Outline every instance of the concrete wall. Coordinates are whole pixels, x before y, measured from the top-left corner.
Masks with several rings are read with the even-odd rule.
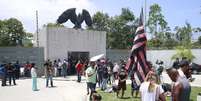
[[[78,29],[78,30],[68,28],[56,27],[46,27],[40,31],[41,36],[39,38],[41,43],[39,45],[45,48],[45,59],[50,58],[50,59],[67,58],[67,53],[70,51],[78,51],[89,52],[90,57],[100,54],[106,54],[106,32],[99,31],[85,30]]]
[[[147,59],[153,63],[155,63],[157,59],[164,61],[164,65],[169,66],[171,66],[173,62],[173,60],[171,60],[171,57],[177,52],[174,50],[148,50],[147,53]],[[109,58],[114,61],[119,61],[119,59],[123,59],[127,60],[130,52],[130,50],[107,50],[107,58]],[[201,64],[201,49],[192,49],[192,52],[195,57],[196,57],[193,61],[193,62]]]
[[[44,48],[45,47],[47,46],[47,29],[40,29],[38,36],[40,37],[38,39],[39,39],[39,47],[43,47],[44,48],[44,57],[47,57],[47,48]],[[35,43],[35,45],[34,46],[37,46],[37,43]],[[35,41],[37,37],[35,37]],[[36,36],[36,34],[35,35]],[[38,42],[36,41],[36,42]]]
[[[38,74],[39,72],[39,75],[43,73],[43,69],[41,68],[43,68],[44,60],[44,52],[43,48],[31,48],[15,47],[0,47],[0,63],[10,63],[8,62],[14,63],[18,60],[20,64],[25,64],[28,60],[31,63],[35,63],[36,65],[39,69]]]

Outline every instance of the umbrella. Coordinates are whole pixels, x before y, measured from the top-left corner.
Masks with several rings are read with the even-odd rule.
[[[90,58],[90,61],[96,61],[104,56],[104,54],[99,54],[101,55],[97,55]]]

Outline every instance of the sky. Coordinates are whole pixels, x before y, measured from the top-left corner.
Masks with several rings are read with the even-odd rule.
[[[135,16],[139,16],[141,7],[144,7],[145,1],[145,0],[4,0],[0,0],[0,20],[8,19],[12,17],[16,18],[21,21],[26,32],[30,32],[35,33],[36,31],[36,10],[38,10],[39,24],[39,28],[42,28],[43,25],[49,23],[47,22],[52,22],[52,23],[56,22],[57,19],[59,15],[67,9],[72,8],[77,8],[76,12],[79,13],[83,9],[87,9],[90,13],[92,15],[98,11],[102,12],[107,13],[111,16],[119,15],[121,12],[121,8],[128,8],[132,11],[133,11]],[[165,17],[166,21],[167,21],[169,26],[173,29],[176,26],[184,26],[186,21],[190,23],[193,27],[201,27],[201,0],[146,0],[147,7],[147,13],[146,14],[148,15],[150,5],[156,3],[160,5],[162,9],[162,13]],[[66,26],[72,28],[73,26],[69,20],[65,25]]]

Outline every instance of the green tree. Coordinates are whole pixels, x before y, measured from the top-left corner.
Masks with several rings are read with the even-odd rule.
[[[177,27],[179,26],[175,27],[176,34],[176,38],[179,42],[179,44],[183,46],[189,48],[187,47],[191,47],[191,37],[193,32],[193,28],[191,27],[190,23],[186,22],[186,25],[182,27]]]
[[[102,31],[108,31],[109,29],[108,25],[109,23],[109,17],[107,13],[97,12],[93,15],[92,19],[93,23],[93,29],[92,27],[93,30]]]
[[[122,8],[122,11],[120,15],[118,16],[112,17],[110,20],[109,28],[110,28],[109,32],[107,33],[108,35],[108,48],[112,48],[123,49],[129,48],[130,33],[133,32],[134,25],[135,19],[135,17],[132,11],[131,11],[127,8]]]
[[[9,42],[8,38],[9,39],[8,29],[5,24],[6,24],[5,21],[0,20],[0,46],[8,46],[10,42]]]
[[[18,20],[14,18],[9,18],[11,19],[1,21],[1,24],[0,33],[1,31],[0,35],[1,33],[0,37],[1,35],[0,44],[2,46],[14,46],[18,45],[22,46],[22,44],[23,46],[22,41],[25,37],[25,31],[24,31],[22,23]]]
[[[129,47],[130,41],[129,41],[132,36],[130,33],[135,29],[134,26],[135,17],[132,11],[129,10],[131,9],[126,8],[122,8],[121,14],[117,16],[111,17],[106,13],[98,12],[94,14],[92,18],[93,20],[93,28],[91,29],[101,31],[106,31],[107,39],[107,48],[111,48],[124,49]]]
[[[177,46],[176,51],[176,55],[175,53],[172,57],[172,59],[175,59],[176,57],[183,58],[181,57],[186,57],[190,60],[194,59],[195,57],[192,53],[191,49],[192,47],[191,37],[193,32],[194,32],[194,28],[191,27],[190,23],[186,22],[185,26],[181,27],[175,27],[176,34],[176,38],[179,42],[179,46]]]
[[[147,24],[149,31],[152,35],[152,37],[159,39],[163,39],[164,37],[164,30],[165,32],[167,28],[167,24],[169,24],[165,21],[164,17],[161,12],[162,12],[161,8],[158,4],[154,4],[150,6],[149,17]]]
[[[33,33],[31,33],[27,32],[26,35],[26,36],[23,41],[24,48],[25,47],[33,47],[33,42],[32,44],[33,38]]]
[[[31,34],[25,32],[23,26],[21,22],[15,18],[11,18],[7,20],[0,20],[0,46],[23,46],[24,44],[23,45],[24,40],[28,39],[29,37],[29,39],[33,37],[33,34],[29,35]]]
[[[172,57],[172,59],[180,58],[185,57],[187,57],[188,60],[192,60],[196,57],[192,54],[191,48],[187,48],[183,46],[179,46],[177,47],[176,48],[176,52]]]

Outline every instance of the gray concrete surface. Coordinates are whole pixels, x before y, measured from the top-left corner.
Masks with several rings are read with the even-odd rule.
[[[88,30],[77,29],[61,27],[43,27],[39,32],[39,47],[44,47],[44,55],[45,60],[48,59],[52,60],[60,58],[61,59],[67,58],[68,56],[68,52],[89,52],[89,57],[96,56],[94,55],[105,54],[106,56],[106,32],[102,31],[98,31]]]
[[[25,79],[17,80],[17,84],[16,86],[12,86],[0,87],[0,101],[86,101],[86,83],[84,82],[78,83],[75,81],[76,77],[71,77],[66,79],[60,78],[55,78],[54,83],[54,85],[57,87],[50,88],[46,88],[45,84],[46,80],[42,78],[38,78],[38,87],[39,91],[32,91],[32,85],[31,87],[32,80],[30,79]]]
[[[46,88],[45,86],[45,82],[46,82],[44,78],[38,78],[38,85],[39,91],[32,91],[31,86],[32,80],[30,79],[23,79],[17,80],[17,86],[12,86],[0,87],[0,101],[87,101],[86,89],[86,85],[85,78],[82,79],[84,80],[80,83],[77,83],[76,80],[77,79],[76,76],[72,76],[65,78],[61,77],[57,78],[54,78],[54,85],[57,87],[51,88]],[[191,83],[191,86],[194,86],[201,87],[201,75],[193,75],[193,78],[195,78],[195,81]],[[165,72],[161,75],[163,75],[163,78],[164,82],[169,83],[171,83],[171,81],[166,73]],[[131,80],[127,80],[128,85],[129,84]]]

